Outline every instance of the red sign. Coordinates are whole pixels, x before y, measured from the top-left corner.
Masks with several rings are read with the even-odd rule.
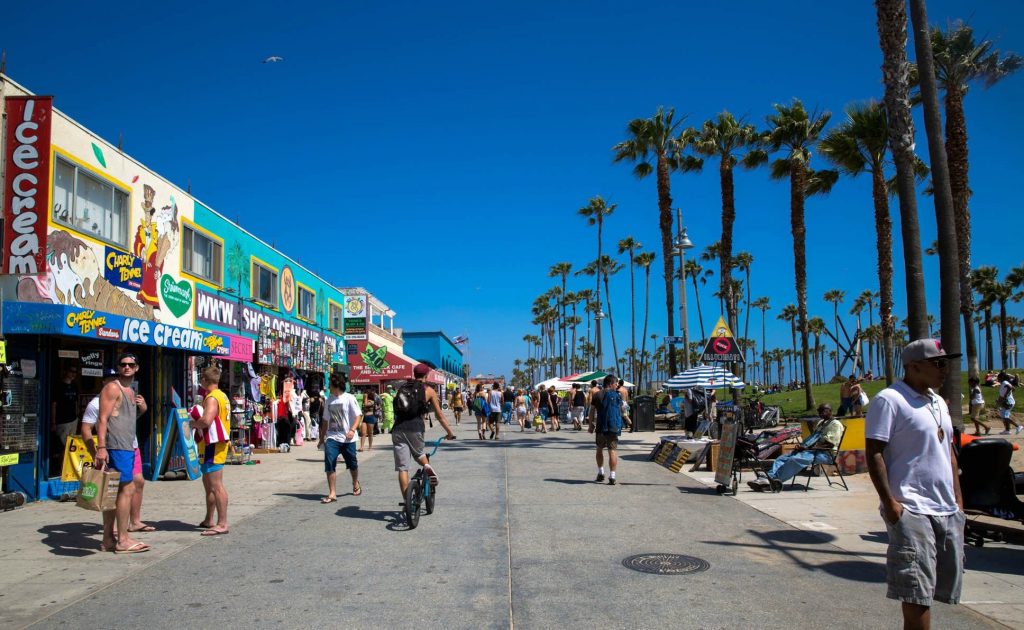
[[[19,96],[6,98],[7,129],[5,162],[7,168],[4,185],[3,229],[4,233],[3,256],[0,260],[0,273],[13,274],[38,274],[46,272],[47,218],[50,206],[50,193],[49,186],[52,97]]]
[[[415,364],[389,351],[386,346],[378,345],[368,342],[359,341],[347,343],[350,349],[347,358],[351,369],[350,380],[353,384],[364,384],[395,380],[409,380],[413,378],[412,368]]]

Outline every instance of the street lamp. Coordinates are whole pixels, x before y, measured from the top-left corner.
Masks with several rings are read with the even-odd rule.
[[[598,311],[594,315],[596,330],[596,346],[595,350],[596,354],[594,369],[599,371],[601,368],[600,363],[603,359],[602,355],[601,336],[601,320],[605,318],[605,315],[600,308],[600,304],[598,304]]]
[[[680,302],[680,327],[682,331],[683,343],[683,369],[689,369],[689,353],[685,277],[685,263],[684,259],[685,251],[694,247],[692,241],[688,238],[686,228],[682,225],[681,210],[677,208],[677,234],[674,240],[674,250],[679,256]]]

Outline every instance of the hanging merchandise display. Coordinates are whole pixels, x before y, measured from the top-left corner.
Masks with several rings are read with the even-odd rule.
[[[264,326],[260,328],[258,340],[257,359],[260,364],[274,365],[330,374],[336,351],[336,345],[334,339],[327,337],[321,340],[288,333]]]

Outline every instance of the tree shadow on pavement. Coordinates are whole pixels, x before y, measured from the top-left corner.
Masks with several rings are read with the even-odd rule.
[[[788,530],[760,531],[748,530],[748,534],[761,540],[761,544],[730,541],[720,541],[706,540],[701,542],[718,546],[754,548],[773,550],[788,558],[796,565],[810,572],[822,572],[846,580],[879,584],[885,582],[885,564],[862,560],[830,560],[830,558],[840,556],[849,559],[851,552],[836,547],[829,542],[833,537],[829,534],[792,529]],[[885,553],[860,553],[855,555],[884,557]]]
[[[1021,575],[1021,566],[1024,566],[1024,549],[1018,546],[1012,546],[1002,543],[986,541],[986,545],[981,548],[970,546],[965,547],[966,557],[965,565],[968,570],[1013,575]]]
[[[94,522],[78,522],[74,523],[62,523],[43,526],[37,531],[45,536],[40,542],[50,547],[50,554],[73,557],[83,557],[99,553],[100,538],[102,534],[102,524]]]
[[[632,461],[645,462],[651,461],[649,453],[638,453],[634,454],[620,454],[619,457],[620,460]]]
[[[543,481],[550,482],[559,483],[569,485],[579,485],[598,484],[591,479],[563,479],[547,478]]]
[[[704,495],[716,495],[720,494],[715,488],[701,485],[701,486],[692,487],[684,486],[679,486],[678,489],[681,493],[687,494]]]

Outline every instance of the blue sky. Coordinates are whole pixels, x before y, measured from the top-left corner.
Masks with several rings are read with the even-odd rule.
[[[837,123],[846,103],[881,97],[880,61],[872,2],[711,3],[598,1],[422,2],[401,0],[385,3],[212,3],[195,12],[153,3],[66,4],[42,14],[28,2],[5,7],[0,36],[10,76],[34,92],[54,94],[58,108],[112,142],[123,134],[126,151],[220,212],[339,285],[364,285],[397,311],[396,326],[470,335],[467,358],[475,372],[510,373],[513,358],[524,358],[533,298],[554,284],[546,270],[560,260],[581,267],[595,255],[596,233],[575,212],[596,194],[619,206],[605,226],[608,245],[629,234],[659,254],[652,273],[650,331],[665,334],[665,320],[654,180],[634,180],[628,166],[611,164],[611,151],[631,118],[651,116],[659,105],[674,107],[695,125],[725,109],[760,126],[773,104],[800,97],[808,107],[831,111]],[[988,90],[973,87],[965,102],[970,140],[974,262],[1007,269],[1023,262],[1019,242],[1024,225],[1016,186],[1024,159],[1016,147],[1024,137],[1024,73]],[[844,312],[858,292],[877,286],[869,181],[842,180],[828,197],[808,200],[809,312],[828,318],[832,308],[820,298],[830,288],[847,290]],[[753,253],[752,293],[769,296],[768,346],[789,347],[788,326],[774,319],[782,305],[795,301],[787,185],[770,181],[764,171],[736,173],[736,249]],[[1024,54],[1024,6],[1015,1],[931,1],[928,14],[933,25],[963,17],[1001,49]],[[720,237],[720,201],[716,162],[699,174],[673,176],[672,193],[698,251]],[[620,349],[628,344],[629,284],[624,272],[613,279],[612,298]],[[934,210],[930,197],[919,199],[924,245],[934,240]],[[938,277],[934,259],[925,260],[930,310],[938,312]],[[905,316],[899,233],[896,229],[896,312]],[[690,291],[690,331],[698,329]],[[705,307],[705,326],[711,326],[718,314]],[[261,64],[267,55],[281,55],[284,63]],[[701,296],[705,306],[712,303],[710,284]],[[919,122],[919,153],[927,155]],[[578,277],[570,289],[591,285]]]

